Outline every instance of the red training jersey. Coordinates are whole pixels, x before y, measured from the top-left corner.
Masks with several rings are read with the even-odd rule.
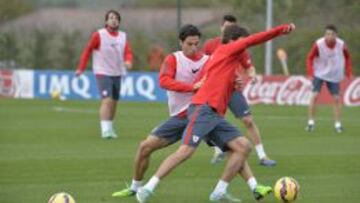
[[[239,66],[239,59],[240,53],[244,51],[247,48],[259,44],[276,37],[284,33],[289,25],[280,25],[268,31],[257,33],[245,38],[239,39],[233,42],[226,44],[220,45],[210,57],[205,66],[207,78],[203,85],[192,98],[192,104],[207,104],[216,110],[221,116],[225,115],[228,102],[233,91],[236,70]]]
[[[212,55],[217,48],[221,45],[222,45],[220,37],[216,37],[206,41],[203,47],[203,52],[207,55]],[[241,72],[242,69],[248,69],[252,67],[253,66],[251,58],[249,53],[247,53],[249,52],[245,50],[239,54],[239,64],[240,64],[239,68],[239,72]],[[206,74],[206,70],[207,69],[203,68],[196,81],[198,81]]]

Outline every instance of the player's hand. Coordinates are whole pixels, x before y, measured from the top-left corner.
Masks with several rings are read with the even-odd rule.
[[[244,82],[243,78],[240,76],[238,76],[235,80],[234,88],[237,90],[241,90],[243,88]]]
[[[348,76],[347,77],[348,80],[353,80],[354,76],[352,75]]]
[[[306,76],[308,80],[312,81],[314,77],[312,75],[308,75]]]
[[[79,77],[82,73],[82,71],[78,70],[76,70],[75,75],[77,77]]]
[[[287,34],[295,30],[296,28],[295,24],[293,23],[288,24],[284,29],[283,31],[286,35]]]
[[[258,79],[255,75],[254,77],[250,77],[250,84],[253,85],[257,83],[258,81]]]
[[[129,70],[133,69],[131,68],[133,67],[131,62],[127,61],[124,63],[126,68]]]
[[[204,83],[206,79],[206,75],[203,77],[202,77],[200,81],[196,82],[193,86],[193,90],[194,92],[198,90]]]

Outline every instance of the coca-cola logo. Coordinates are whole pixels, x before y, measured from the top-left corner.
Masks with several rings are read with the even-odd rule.
[[[310,81],[304,77],[302,76],[293,76],[295,77],[290,77],[282,84],[278,93],[276,97],[276,103],[280,105],[308,105],[310,100],[311,94],[311,90],[312,86]]]
[[[252,85],[248,83],[245,87],[243,92],[248,101],[249,104],[265,103],[266,104],[273,104],[275,100],[277,94],[282,84],[282,81],[271,81],[267,80],[260,76],[259,75],[257,83]]]
[[[346,89],[344,96],[344,102],[346,106],[360,106],[360,78],[356,78],[358,79],[353,80],[349,86]]]
[[[255,85],[247,84],[244,89],[244,94],[247,99],[249,104],[255,104],[262,103],[267,104],[290,105],[308,105],[312,94],[312,86],[311,81],[306,78],[302,76],[281,77],[277,76],[266,76],[264,77],[259,77],[258,81]],[[356,78],[348,86],[346,81],[344,81],[345,92],[343,99],[346,106],[360,106],[360,78]],[[320,104],[332,104],[332,99],[329,93],[325,90],[321,91],[318,99]]]
[[[244,94],[250,104],[264,103],[267,104],[292,105],[306,105],[309,103],[311,94],[311,82],[303,76],[283,77],[277,78],[271,77],[259,77],[257,83],[253,85],[247,84],[244,89]]]

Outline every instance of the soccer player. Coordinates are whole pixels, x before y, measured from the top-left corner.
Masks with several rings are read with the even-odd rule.
[[[309,132],[314,130],[315,122],[315,118],[316,102],[323,83],[326,83],[326,86],[333,98],[334,120],[335,120],[334,127],[336,132],[340,133],[344,130],[340,120],[340,115],[341,103],[339,95],[340,93],[340,83],[344,77],[344,73],[350,79],[352,76],[351,57],[348,49],[344,41],[338,37],[337,28],[333,25],[328,25],[325,29],[325,36],[317,40],[313,45],[307,57],[307,73],[310,78],[313,78],[312,84],[313,84],[312,96],[310,100],[308,111],[308,123],[306,129]]]
[[[235,117],[241,120],[246,128],[250,138],[255,145],[255,149],[261,165],[266,166],[276,166],[276,161],[269,159],[265,152],[261,139],[260,132],[255,122],[252,117],[250,108],[241,90],[238,90],[233,92],[230,102],[228,105],[231,111]],[[241,52],[240,63],[246,71],[246,73],[251,79],[253,84],[256,82],[256,70],[254,66],[251,61],[250,55],[247,51]],[[210,55],[221,45],[222,36],[208,40],[205,44],[203,49],[205,54]],[[224,15],[222,23],[220,30],[221,30],[221,35],[223,35],[225,27],[236,24],[237,20],[234,16],[230,15]],[[215,147],[215,151],[211,163],[218,163],[224,156],[224,154],[219,148]]]
[[[121,19],[120,13],[114,10],[110,10],[105,15],[105,27],[93,33],[86,47],[82,52],[79,64],[75,74],[79,77],[86,68],[90,56],[92,53],[93,65],[93,71],[96,77],[97,84],[101,98],[100,110],[99,111],[101,131],[101,137],[107,139],[116,138],[117,136],[113,127],[113,121],[115,116],[117,104],[119,98],[121,82],[121,77],[125,75],[128,69],[132,69],[132,64],[133,56],[129,41],[125,32],[119,31],[119,27]]]
[[[140,144],[135,159],[134,172],[131,187],[112,194],[116,197],[124,197],[133,196],[136,192],[138,188],[142,186],[144,176],[149,164],[151,154],[155,151],[168,146],[180,140],[183,132],[188,122],[186,115],[186,111],[191,102],[191,97],[196,90],[203,84],[204,79],[197,82],[195,82],[208,56],[201,54],[198,50],[200,41],[201,33],[194,25],[184,25],[180,31],[179,36],[181,50],[168,55],[163,63],[159,78],[161,87],[168,90],[168,99],[170,118],[152,131],[150,135]],[[261,199],[271,191],[271,187],[258,184],[248,164],[239,172],[247,182],[256,199]]]
[[[296,28],[293,24],[289,24],[276,27],[268,31],[255,34],[245,38],[237,40],[239,37],[244,36],[248,31],[235,25],[226,27],[224,32],[223,43],[214,53],[205,65],[206,73],[206,79],[201,87],[192,98],[192,103],[187,111],[189,122],[182,136],[182,143],[178,150],[166,158],[162,163],[155,174],[143,187],[139,188],[136,195],[138,202],[142,203],[146,202],[154,191],[160,180],[170,173],[174,168],[189,158],[195,152],[197,147],[205,136],[214,142],[223,149],[231,149],[223,174],[221,178],[210,196],[210,201],[216,201],[229,200],[227,193],[227,188],[229,183],[244,165],[251,150],[250,142],[245,137],[241,136],[239,131],[222,117],[226,112],[227,105],[230,99],[238,67],[239,54],[247,48],[254,45],[259,44],[276,37],[290,32]]]
[[[155,151],[168,146],[180,140],[182,133],[188,122],[186,115],[187,109],[191,102],[191,98],[196,90],[202,85],[203,81],[195,82],[196,79],[208,58],[208,56],[201,53],[198,50],[200,43],[201,33],[198,28],[192,25],[186,25],[181,28],[178,38],[180,42],[181,50],[168,55],[163,62],[159,78],[159,82],[161,87],[167,90],[169,112],[171,117],[154,129],[146,139],[140,143],[135,158],[134,171],[132,183],[130,188],[115,193],[112,195],[121,197],[134,195],[139,187],[142,186],[142,181],[149,164],[151,154]]]

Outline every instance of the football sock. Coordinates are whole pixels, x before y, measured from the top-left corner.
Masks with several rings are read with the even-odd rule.
[[[133,179],[132,182],[130,189],[134,191],[138,191],[136,190],[143,185],[143,181],[137,181]]]
[[[157,177],[155,176],[151,176],[153,177],[148,181],[144,187],[145,188],[151,191],[152,192],[153,192],[160,181],[161,180]]]
[[[101,129],[102,133],[112,131],[113,129],[113,121],[111,120],[101,120],[100,125],[101,123]]]
[[[229,183],[222,180],[219,180],[213,192],[214,193],[221,194],[225,194],[227,190],[227,188],[229,184]]]
[[[264,150],[264,148],[262,144],[259,144],[255,146],[256,151],[258,156],[260,160],[266,158],[266,154]]]
[[[214,149],[216,154],[220,154],[224,152],[220,149],[220,148],[215,146]]]
[[[255,178],[253,177],[252,177],[248,179],[247,182],[248,185],[252,192],[253,191],[254,191],[257,185],[257,182]]]
[[[337,128],[340,128],[342,126],[340,121],[336,121],[334,125],[336,129]]]
[[[316,122],[312,119],[309,119],[308,121],[308,125],[314,125],[315,123]]]

